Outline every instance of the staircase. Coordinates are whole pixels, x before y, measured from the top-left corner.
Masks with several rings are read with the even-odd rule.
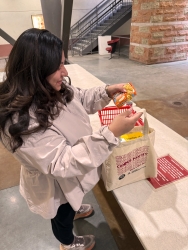
[[[69,48],[71,51],[73,56],[76,54],[82,55],[92,53],[92,51],[98,44],[98,36],[111,35],[115,31],[122,25],[131,18],[132,12],[132,2],[129,0],[123,2],[123,0],[104,0],[99,4],[92,10],[75,24],[75,25],[71,27],[70,34],[70,39]]]

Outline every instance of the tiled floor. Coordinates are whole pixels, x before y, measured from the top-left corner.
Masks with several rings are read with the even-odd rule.
[[[125,56],[114,55],[109,61],[109,55],[101,56],[94,54],[81,57],[79,56],[69,57],[70,62],[78,64],[104,82],[110,84],[130,81],[135,85],[138,94],[134,99],[138,106],[146,107],[147,111],[150,110],[151,115],[156,116],[168,126],[177,123],[173,129],[186,138],[188,137],[188,99],[187,95],[188,89],[188,61],[153,65],[144,65],[130,60]],[[0,237],[0,250],[6,250],[10,249],[19,250],[52,250],[59,249],[59,244],[51,232],[50,221],[45,220],[29,211],[25,202],[19,193],[17,185],[0,191],[0,214],[1,218]],[[95,197],[91,191],[85,198],[85,202],[91,202],[96,212],[94,216],[82,221],[75,222],[75,233],[92,233],[96,235],[96,245],[95,249],[102,250],[139,250],[143,249],[131,228],[128,222],[116,205],[115,200],[110,193],[106,194],[101,182],[94,189]],[[2,168],[6,168],[6,162],[0,165],[0,174]],[[4,157],[3,150],[0,149],[0,158]],[[181,103],[176,106],[176,102]]]
[[[27,206],[25,201],[19,193],[18,186],[6,189],[0,191],[0,215],[1,219],[0,234],[0,249],[3,250],[55,250],[59,249],[59,243],[52,234],[50,220],[46,220],[41,217],[30,212]],[[93,205],[95,212],[93,216],[84,220],[77,220],[75,223],[75,232],[77,235],[88,234],[94,234],[96,238],[96,243],[95,250],[107,249],[112,250],[118,250],[117,246],[113,238],[108,225],[106,222],[97,202],[91,191],[85,198],[85,202],[89,202]]]

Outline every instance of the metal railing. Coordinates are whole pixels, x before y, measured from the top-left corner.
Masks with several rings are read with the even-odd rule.
[[[90,11],[85,15],[77,22],[71,27],[70,33],[79,34],[85,25],[86,25],[91,21],[94,19],[97,19],[99,14],[100,14],[101,11],[105,10],[107,6],[113,2],[115,1],[113,0],[104,0],[102,1]]]
[[[120,39],[118,43],[117,50],[117,52],[119,56],[122,55],[127,56],[128,58],[129,54],[130,41],[130,37],[126,36],[128,37],[124,36],[114,36],[113,34],[112,39],[117,38],[119,38]],[[124,42],[125,41],[127,42]]]
[[[103,34],[106,29],[107,29],[120,19],[125,14],[124,12],[120,12],[119,16],[114,21],[112,18],[110,23],[103,26],[101,25],[107,20],[108,20],[113,17],[114,13],[118,13],[116,12],[121,9],[122,5],[132,8],[131,0],[127,0],[127,2],[123,2],[123,0],[115,0],[111,1],[107,0],[103,1],[92,10],[75,24],[75,25],[72,26],[70,33],[70,39],[69,48],[74,54],[74,52],[73,48],[76,43],[81,42],[80,47],[81,45],[80,50],[83,51],[85,44],[90,43],[91,45],[94,39],[95,41],[98,37],[98,35]],[[125,9],[126,13],[129,9]],[[98,8],[100,7],[101,9]]]
[[[15,41],[14,39],[3,30],[0,28],[0,36],[12,45],[14,45]]]
[[[98,6],[92,10],[88,16],[86,14],[85,19],[83,16],[83,20],[80,21],[76,24],[78,25],[73,26],[70,31],[71,36],[78,37],[89,31],[94,27],[97,25],[99,25],[102,21],[106,19],[106,15],[107,16],[111,14],[112,15],[114,11],[118,9],[119,6],[119,9],[122,4],[123,4],[123,0],[118,0],[120,1],[115,0],[111,0],[111,1],[108,0],[106,1],[107,0],[103,1],[103,8],[99,10],[99,6]],[[108,3],[111,2],[110,4]]]

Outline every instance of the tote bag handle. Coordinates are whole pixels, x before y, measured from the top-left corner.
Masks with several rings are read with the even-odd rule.
[[[143,133],[143,137],[148,138],[149,132],[149,126],[147,118],[147,114],[145,109],[142,109],[137,112],[143,112],[144,118],[144,125],[142,129]]]

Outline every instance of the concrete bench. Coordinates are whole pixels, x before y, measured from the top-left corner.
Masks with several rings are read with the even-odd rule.
[[[143,180],[135,183],[124,186],[113,191],[112,192],[139,239],[145,249],[150,250],[187,250],[188,248],[188,177],[180,180],[165,186],[165,187],[156,191],[151,186],[147,180]],[[148,114],[148,119],[150,127],[154,128],[156,132],[155,144],[155,148],[159,157],[169,154],[187,169],[188,169],[188,141],[156,119]],[[72,64],[66,66],[73,85],[82,88],[88,88],[105,84],[77,64]],[[91,123],[94,131],[99,130],[100,124],[98,114],[90,116]]]

